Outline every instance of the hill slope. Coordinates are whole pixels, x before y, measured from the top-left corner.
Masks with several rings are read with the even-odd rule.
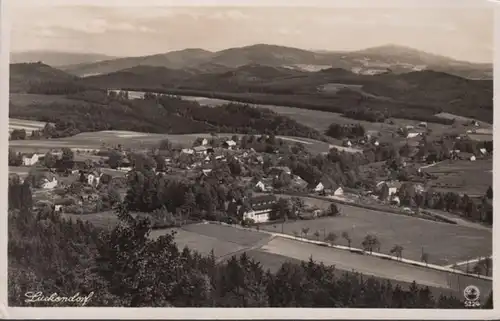
[[[10,54],[10,63],[22,63],[41,62],[54,67],[58,67],[68,65],[93,63],[98,61],[116,59],[116,57],[101,54],[87,53],[60,52],[56,51],[26,51],[24,52],[14,52]]]
[[[161,54],[139,57],[120,58],[95,63],[66,66],[61,69],[70,73],[81,76],[95,74],[109,73],[141,65],[164,67],[172,69],[184,69],[199,70],[203,72],[221,71],[225,68],[235,68],[250,64],[254,64],[301,69],[314,69],[331,67],[344,69],[363,74],[373,74],[385,72],[388,68],[397,73],[426,69],[434,70],[471,78],[492,78],[492,64],[476,64],[458,61],[447,57],[440,56],[401,46],[388,45],[350,52],[316,52],[300,49],[274,45],[258,44],[254,45],[236,48],[231,48],[216,52],[211,52],[200,49],[189,49]]]
[[[21,63],[17,64],[10,64],[9,81],[10,79],[10,92],[27,92],[31,86],[49,82],[57,82],[66,83],[77,80],[77,77],[66,73],[43,63]]]

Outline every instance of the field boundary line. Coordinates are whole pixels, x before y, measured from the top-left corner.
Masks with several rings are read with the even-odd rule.
[[[444,266],[432,264],[428,264],[418,261],[402,258],[400,258],[386,254],[376,252],[372,252],[367,255],[371,256],[407,264],[426,268],[450,273],[459,274],[488,281],[492,281],[492,277],[490,277],[479,275],[471,274]],[[264,231],[259,229],[243,227],[241,226],[229,224],[221,222],[215,222],[211,221],[204,224],[217,224],[231,227],[243,230],[249,230],[262,233],[267,233],[276,236],[295,240],[306,243],[318,245],[361,254],[368,253],[362,249],[331,244],[326,242],[312,240],[275,232]]]
[[[493,258],[492,254],[491,256],[487,256],[474,259],[459,262],[449,265],[444,266],[450,268],[452,267],[455,266],[460,266],[465,265],[469,263],[475,263],[487,258],[491,259]]]

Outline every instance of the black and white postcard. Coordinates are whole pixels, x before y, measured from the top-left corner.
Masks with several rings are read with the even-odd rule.
[[[8,171],[5,175],[3,229],[5,262],[1,313],[8,318],[84,318],[88,317],[139,318],[396,318],[492,319],[495,315],[493,300],[494,272],[493,129],[495,1],[266,1],[18,1],[2,2],[2,106]],[[104,310],[98,308],[141,308]]]

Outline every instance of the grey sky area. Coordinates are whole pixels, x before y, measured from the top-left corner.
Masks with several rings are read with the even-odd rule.
[[[190,48],[201,48],[209,50],[217,50],[260,43],[274,44],[316,50],[354,50],[386,44],[398,44],[462,60],[477,62],[491,62],[493,58],[493,10],[486,8],[361,8],[225,7],[160,7],[126,8],[81,6],[51,7],[14,8],[11,17],[11,51],[44,50],[87,52],[100,53],[117,56],[137,56]]]

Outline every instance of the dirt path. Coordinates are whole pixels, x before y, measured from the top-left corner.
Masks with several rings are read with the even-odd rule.
[[[216,262],[218,263],[222,262],[231,257],[240,255],[248,251],[259,249],[264,246],[266,245],[273,240],[275,236],[271,233],[269,236],[259,241],[255,244],[250,247],[244,248],[235,252],[229,253],[218,258],[217,258]]]

